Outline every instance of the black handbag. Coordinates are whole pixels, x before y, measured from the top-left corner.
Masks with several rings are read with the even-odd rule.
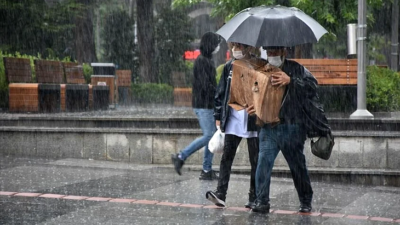
[[[316,156],[322,159],[327,160],[329,159],[334,145],[335,144],[333,135],[330,133],[329,132],[326,136],[322,136],[318,138],[318,140],[314,142],[311,138],[311,152]]]

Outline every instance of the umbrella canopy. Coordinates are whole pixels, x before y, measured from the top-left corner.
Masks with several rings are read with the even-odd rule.
[[[294,7],[274,6],[260,6],[243,10],[236,15],[216,32],[220,35],[228,42],[238,42],[256,47],[263,46],[284,46],[289,47],[307,43],[316,43],[327,31],[319,23],[302,11]]]

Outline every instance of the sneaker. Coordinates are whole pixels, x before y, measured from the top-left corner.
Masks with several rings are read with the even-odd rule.
[[[215,180],[213,179],[218,180],[219,178],[219,173],[217,172],[218,171],[212,170],[208,172],[204,172],[204,170],[202,170],[200,176],[199,175],[199,180]]]
[[[184,161],[179,158],[178,155],[179,154],[172,154],[171,157],[172,163],[174,166],[176,172],[180,175],[181,175],[181,169],[184,164]]]
[[[312,204],[301,204],[301,205],[298,211],[302,213],[311,213],[312,208],[311,205]]]
[[[270,204],[262,204],[258,202],[252,207],[252,212],[267,213],[269,213],[270,208]]]
[[[222,194],[215,191],[216,192],[211,191],[207,191],[206,194],[206,199],[212,202],[217,206],[221,207],[225,207],[225,196]]]
[[[200,176],[199,175],[199,180],[213,180],[213,172],[212,170],[207,172],[206,172],[203,170],[202,169]]]
[[[219,178],[219,172],[214,170],[212,170],[212,179],[218,180]]]
[[[249,193],[249,199],[247,203],[245,204],[245,208],[247,208],[251,209],[257,204],[255,203],[256,197],[254,191],[255,190],[251,190]]]

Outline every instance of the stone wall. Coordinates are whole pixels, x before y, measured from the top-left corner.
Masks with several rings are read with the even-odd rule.
[[[197,129],[176,130],[172,129],[133,129],[111,128],[45,128],[23,127],[0,127],[0,154],[8,155],[50,158],[78,158],[119,161],[146,164],[170,164],[170,156],[187,146],[190,142],[201,135],[201,131]],[[356,171],[360,169],[377,170],[400,170],[400,132],[382,132],[376,133],[350,132],[334,132],[336,142],[330,159],[326,161],[313,156],[310,151],[310,140],[306,140],[305,153],[308,165],[312,167],[331,169],[348,169]],[[234,166],[249,166],[246,140],[244,139],[240,145],[234,162]],[[186,165],[202,165],[203,149],[194,154],[186,161]],[[275,167],[287,167],[287,163],[280,152],[275,163]],[[221,155],[216,153],[213,164],[219,164]]]

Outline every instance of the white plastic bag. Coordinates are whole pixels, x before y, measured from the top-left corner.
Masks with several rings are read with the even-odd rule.
[[[224,145],[224,143],[225,133],[222,133],[219,126],[218,128],[217,126],[217,131],[216,131],[211,139],[208,144],[208,148],[210,151],[211,152],[215,154],[216,153],[223,153]]]

